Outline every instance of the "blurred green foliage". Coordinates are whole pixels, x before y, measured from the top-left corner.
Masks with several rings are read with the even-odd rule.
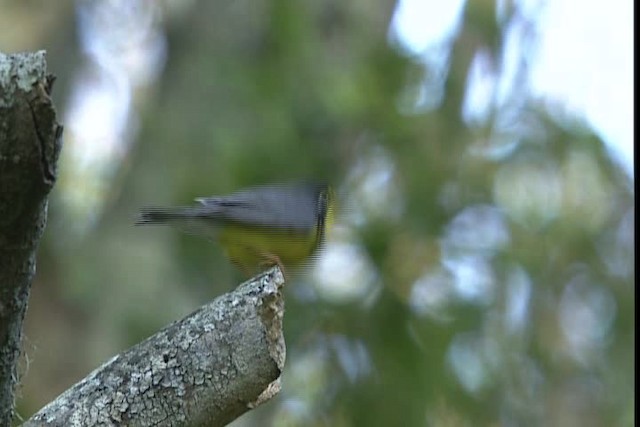
[[[71,179],[56,189],[27,321],[26,353],[29,362],[19,407],[25,417],[114,354],[234,286],[238,278],[214,245],[169,229],[133,229],[132,220],[140,205],[184,204],[198,196],[225,193],[247,185],[295,179],[326,178],[340,191],[343,210],[332,247],[357,256],[330,264],[287,285],[285,327],[288,357],[281,396],[237,421],[235,425],[313,426],[424,425],[633,425],[634,319],[634,197],[631,179],[611,161],[601,141],[587,127],[530,97],[525,70],[517,74],[504,103],[492,102],[486,119],[472,124],[461,117],[471,63],[480,50],[496,65],[504,51],[506,26],[521,17],[510,1],[503,21],[497,21],[494,1],[468,1],[458,31],[450,41],[447,73],[436,72],[387,41],[394,1],[357,2],[272,0],[260,2],[239,0],[230,3],[195,1],[179,5],[163,2],[161,24],[167,40],[167,63],[157,82],[136,92],[134,103],[141,122],[134,145],[114,170],[93,226],[83,233],[71,234],[64,187],[90,185]],[[433,108],[413,108],[425,79],[443,92]],[[61,51],[62,39],[49,49],[51,68],[67,82],[80,61],[57,65],[54,54]]]

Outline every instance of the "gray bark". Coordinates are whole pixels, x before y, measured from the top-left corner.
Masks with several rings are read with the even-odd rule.
[[[275,267],[239,286],[236,290],[221,296],[187,317],[168,326],[156,334],[107,362],[42,409],[23,425],[28,426],[90,426],[97,425],[164,426],[223,426],[245,412],[275,395],[280,389],[279,377],[285,361],[285,346],[282,330],[284,303],[281,292],[284,279],[280,270]]]
[[[10,55],[0,54],[0,425],[10,425],[14,414],[14,389],[18,380],[16,365],[21,353],[22,325],[27,305],[32,280],[35,274],[37,248],[46,223],[47,197],[56,179],[56,165],[61,146],[62,127],[56,122],[56,113],[50,97],[53,77],[46,72],[45,51]]]

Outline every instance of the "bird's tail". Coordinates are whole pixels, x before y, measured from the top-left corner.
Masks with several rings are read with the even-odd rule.
[[[160,224],[168,224],[174,222],[197,218],[198,212],[192,208],[181,207],[173,208],[148,207],[142,209],[135,221],[135,225]]]
[[[135,225],[161,224],[167,224],[189,234],[197,235],[211,239],[215,239],[218,231],[218,225],[216,220],[212,217],[210,208],[199,206],[193,207],[174,207],[168,208],[148,207],[141,210],[135,222]]]

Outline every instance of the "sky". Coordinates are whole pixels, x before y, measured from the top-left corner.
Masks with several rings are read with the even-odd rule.
[[[587,121],[609,147],[612,157],[634,178],[633,159],[634,152],[633,137],[633,0],[613,0],[605,2],[592,0],[514,0],[525,15],[537,16],[538,45],[531,59],[531,73],[530,78],[533,94],[545,101],[562,105],[570,112]],[[395,38],[411,52],[419,55],[430,47],[447,38],[454,32],[459,21],[463,0],[401,0],[395,14],[392,29]]]

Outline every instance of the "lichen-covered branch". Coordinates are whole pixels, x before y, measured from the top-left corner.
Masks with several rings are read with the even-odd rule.
[[[61,147],[62,128],[56,121],[56,113],[50,97],[53,79],[46,71],[45,51],[10,55],[0,54],[0,425],[11,425],[14,411],[14,391],[17,380],[16,365],[20,355],[22,326],[36,264],[36,252],[46,221],[47,197],[56,179],[57,160]]]
[[[250,409],[274,396],[279,390],[279,378],[285,361],[285,346],[282,330],[284,306],[281,290],[284,280],[280,270],[276,267],[240,285],[236,290],[219,297],[187,317],[174,323],[142,342],[107,362],[42,409],[23,425],[28,426],[69,426],[118,425],[141,426],[223,426]]]

